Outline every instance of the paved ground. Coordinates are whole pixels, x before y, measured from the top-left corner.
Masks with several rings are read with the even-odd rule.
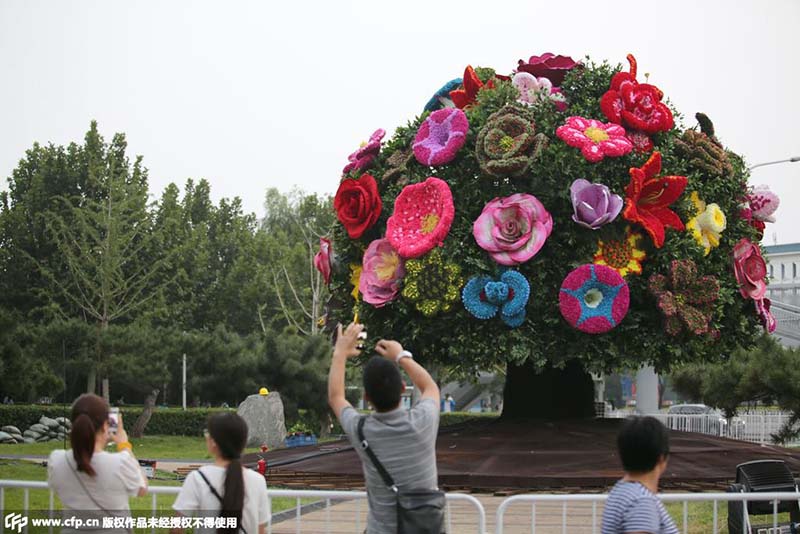
[[[361,534],[365,528],[366,518],[366,501],[333,502],[330,508],[316,511],[302,515],[299,524],[294,518],[283,521],[272,526],[271,534],[321,534],[325,533],[336,534],[352,533]],[[588,534],[593,532],[593,509],[591,504],[572,504],[564,511],[561,504],[536,505],[536,534],[560,534],[564,532],[562,528],[562,517],[567,516],[567,531],[571,534]],[[450,505],[447,530],[448,534],[470,534],[478,532],[478,514],[472,504],[458,501]],[[528,504],[518,504],[508,508],[505,518],[503,533],[508,534],[530,534],[532,530],[532,507]],[[504,498],[486,495],[472,495],[480,500],[486,510],[487,518],[487,534],[495,533],[495,516],[497,508]],[[598,533],[602,507],[597,505],[595,519]]]

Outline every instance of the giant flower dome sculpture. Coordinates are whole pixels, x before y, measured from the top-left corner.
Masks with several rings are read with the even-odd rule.
[[[709,118],[700,112],[685,120],[669,101],[669,87],[687,80],[643,79],[631,54],[626,68],[547,53],[495,69],[467,66],[461,78],[444,73],[428,104],[418,102],[420,114],[382,141],[385,125],[378,125],[366,145],[350,156],[334,202],[340,224],[324,244],[334,261],[324,265],[331,281],[327,323],[349,322],[357,314],[375,339],[388,336],[401,340],[422,357],[466,374],[504,364],[541,369],[576,362],[588,372],[651,364],[662,370],[681,362],[720,359],[738,346],[749,346],[763,330],[775,329],[764,290],[767,280],[759,243],[766,222],[773,221],[777,199],[769,190],[750,188],[744,160],[721,144]],[[369,291],[366,300],[357,289]]]

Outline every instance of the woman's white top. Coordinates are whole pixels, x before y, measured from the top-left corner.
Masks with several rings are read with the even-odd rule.
[[[48,460],[48,485],[57,494],[63,505],[65,517],[70,512],[82,512],[102,510],[116,516],[130,516],[129,498],[137,495],[139,489],[147,487],[147,482],[137,460],[126,450],[118,453],[94,452],[90,463],[97,474],[90,476],[82,471],[78,471],[72,449],[68,450],[56,450],[51,453]],[[110,515],[101,512],[100,516]],[[111,530],[121,532],[125,530]],[[66,529],[61,532],[70,532]]]
[[[188,517],[216,517],[222,508],[219,500],[211,491],[208,485],[195,470],[188,475],[173,506],[174,510]],[[250,469],[243,468],[245,492],[242,520],[240,527],[248,534],[258,534],[260,525],[268,523],[271,516],[267,494],[266,479],[257,472]],[[227,468],[214,465],[208,465],[200,468],[220,496],[224,497],[225,479]],[[215,529],[202,529],[195,529],[195,533],[214,533]]]

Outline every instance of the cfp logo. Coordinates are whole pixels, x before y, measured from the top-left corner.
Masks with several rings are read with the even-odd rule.
[[[4,523],[5,528],[16,532],[21,533],[28,524],[29,518],[20,514],[16,513],[12,513],[5,516]]]

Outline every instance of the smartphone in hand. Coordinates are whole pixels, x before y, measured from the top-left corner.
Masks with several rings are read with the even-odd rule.
[[[115,435],[117,432],[119,424],[119,408],[115,407],[111,407],[109,413],[109,431],[111,435]]]

